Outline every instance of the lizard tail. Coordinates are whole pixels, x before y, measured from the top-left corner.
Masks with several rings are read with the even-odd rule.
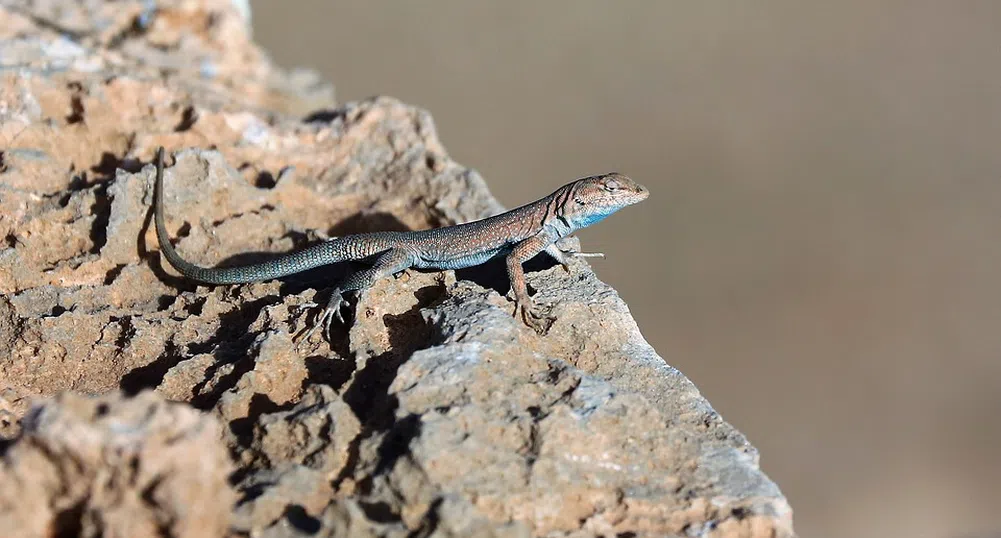
[[[174,248],[166,231],[163,204],[163,187],[164,149],[160,147],[156,157],[155,208],[155,222],[158,241],[163,255],[171,265],[184,276],[204,283],[215,284],[239,284],[273,279],[290,275],[325,265],[356,258],[351,255],[353,249],[343,241],[336,239],[322,243],[257,264],[223,268],[212,268],[199,266],[184,259]]]

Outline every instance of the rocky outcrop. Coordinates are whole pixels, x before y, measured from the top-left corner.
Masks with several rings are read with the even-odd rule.
[[[167,225],[181,253],[202,264],[241,263],[297,248],[321,237],[375,230],[428,228],[476,219],[502,210],[477,173],[449,159],[428,113],[387,97],[335,106],[331,89],[311,74],[279,71],[250,41],[244,12],[224,0],[157,2],[46,2],[0,7],[0,140],[0,437],[0,528],[19,530],[18,535],[323,536],[609,536],[613,535],[792,536],[791,510],[776,486],[760,471],[756,450],[712,409],[693,385],[646,344],[622,300],[581,261],[568,272],[541,259],[529,264],[528,282],[559,319],[546,336],[539,336],[513,319],[503,264],[443,274],[411,271],[379,283],[359,297],[353,325],[335,329],[332,340],[292,340],[314,316],[310,309],[350,267],[333,267],[274,282],[212,288],[185,282],[161,261],[150,221],[154,150],[162,144],[172,153],[165,175]]]
[[[128,399],[116,393],[97,398],[86,398],[69,392],[58,395],[23,418],[21,438],[6,450],[0,463],[0,527],[7,536],[148,536],[217,537],[229,530],[230,506],[237,498],[227,479],[234,467],[220,438],[218,422],[186,405],[167,402],[149,391]]]

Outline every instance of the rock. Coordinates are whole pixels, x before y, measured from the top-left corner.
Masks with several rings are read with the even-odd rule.
[[[334,494],[329,473],[298,464],[282,463],[274,467],[255,472],[242,481],[239,487],[245,494],[246,498],[240,502],[235,513],[234,529],[246,533],[257,532],[261,529],[270,528],[281,521],[292,522],[288,518],[298,516],[305,521],[315,518],[328,506]]]
[[[255,466],[261,468],[271,468],[290,463],[302,465],[321,471],[332,480],[342,473],[349,462],[351,444],[360,432],[361,426],[349,406],[328,386],[316,385],[311,387],[300,401],[290,410],[261,415],[255,423],[254,439],[250,451],[256,458]]]
[[[383,509],[380,505],[362,503],[355,500],[339,500],[330,504],[318,518],[306,516],[299,510],[290,510],[279,520],[261,533],[262,538],[284,538],[307,537],[334,538],[343,536],[360,537],[403,538],[416,535],[410,530],[398,521],[384,519]],[[530,535],[526,527],[518,523],[496,524],[478,515],[465,500],[455,497],[443,497],[435,501],[422,519],[423,525],[415,531],[417,535],[432,538],[457,538],[462,537],[485,538],[526,538]]]
[[[148,391],[129,399],[114,393],[93,399],[66,392],[33,409],[24,420],[21,436],[6,450],[0,463],[0,527],[13,535],[27,537],[59,535],[100,536],[140,536],[215,537],[227,532],[235,496],[226,479],[233,466],[221,441],[219,427],[211,418],[184,405],[168,403]]]
[[[653,535],[682,534],[694,528],[713,528],[735,520],[741,532],[750,531],[752,518],[760,514],[788,521],[790,513],[777,488],[757,471],[756,454],[742,437],[703,404],[700,423],[686,421],[675,404],[664,408],[664,398],[651,398],[585,372],[554,356],[573,357],[572,349],[547,356],[532,333],[523,330],[507,311],[490,303],[476,287],[461,282],[450,291],[451,299],[424,311],[432,326],[432,347],[416,352],[400,367],[386,397],[396,401],[395,422],[377,450],[361,453],[385,468],[375,478],[373,494],[404,517],[410,507],[428,505],[433,495],[443,490],[472,500],[475,507],[493,521],[519,521],[528,524],[535,536],[584,530],[599,536],[635,532]],[[639,338],[635,325],[605,317],[612,331]],[[580,349],[615,340],[609,334],[598,332],[575,344]],[[574,284],[585,288],[580,297],[595,297],[586,288],[602,285],[591,277]],[[560,270],[554,268],[535,280],[553,280]],[[606,356],[613,361],[616,350],[606,350]],[[627,349],[643,342],[626,342]],[[604,299],[614,305],[614,296]]]
[[[14,387],[0,383],[0,448],[4,441],[15,438],[19,432],[19,417],[23,416],[28,407],[29,398],[24,395],[19,393]]]
[[[323,536],[793,536],[790,507],[779,490],[759,468],[757,451],[713,410],[692,383],[647,345],[621,299],[580,260],[567,272],[543,258],[527,264],[529,284],[558,319],[544,338],[514,319],[503,262],[457,272],[405,271],[360,293],[350,327],[335,326],[330,343],[317,337],[297,342],[332,286],[352,268],[345,263],[274,282],[212,287],[185,281],[162,261],[150,217],[156,147],[166,146],[165,203],[167,229],[181,254],[202,265],[245,263],[304,246],[323,237],[378,230],[424,229],[482,218],[503,210],[476,172],[453,161],[438,138],[431,114],[386,96],[336,105],[332,88],[307,71],[289,73],[274,67],[250,39],[246,3],[221,0],[78,2],[47,0],[20,7],[0,6],[0,54],[11,67],[0,72],[0,272],[0,524],[22,535]]]
[[[274,408],[297,400],[308,372],[297,353],[291,339],[287,333],[269,332],[260,333],[248,349],[248,362],[253,368],[241,376],[232,388],[228,389],[222,396],[216,407],[222,418],[230,422],[249,418],[253,414],[259,414],[261,409]]]

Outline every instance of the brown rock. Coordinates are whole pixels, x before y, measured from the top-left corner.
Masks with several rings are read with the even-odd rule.
[[[262,415],[255,422],[254,439],[249,451],[256,457],[255,467],[271,468],[290,463],[300,464],[323,472],[332,480],[342,473],[349,462],[351,444],[360,432],[361,426],[349,406],[330,388],[322,385],[313,385],[298,403],[289,410]]]
[[[242,375],[233,387],[226,391],[222,396],[216,407],[222,418],[231,421],[248,418],[252,412],[251,406],[271,408],[297,400],[302,389],[307,373],[304,365],[287,333],[269,331],[259,335],[247,350],[249,361],[254,368]]]
[[[65,392],[34,409],[24,421],[22,435],[5,451],[0,468],[0,527],[12,535],[25,537],[61,535],[98,536],[137,536],[217,537],[227,531],[234,494],[226,479],[232,467],[220,437],[219,428],[211,418],[184,405],[167,403],[149,391],[132,398],[111,394],[93,399]]]
[[[0,440],[0,485],[0,529],[17,528],[22,536],[69,534],[117,536],[173,535],[338,536],[597,536],[601,535],[792,536],[790,508],[778,489],[759,469],[757,451],[713,410],[692,384],[645,343],[622,300],[581,261],[568,273],[546,261],[529,264],[528,281],[559,319],[544,338],[514,320],[502,263],[456,273],[405,272],[360,294],[351,327],[335,327],[332,340],[292,341],[316,315],[303,305],[327,300],[328,289],[351,268],[342,265],[276,282],[210,287],[187,283],[162,263],[149,221],[156,146],[168,148],[165,191],[167,229],[183,255],[202,265],[255,261],[333,235],[442,226],[487,216],[503,210],[476,172],[449,159],[428,113],[386,97],[334,106],[331,88],[307,72],[287,73],[272,66],[250,40],[244,4],[227,0],[102,2],[45,0],[21,7],[0,6],[0,54],[12,68],[0,73],[0,309]],[[38,396],[56,398],[27,416],[28,402]],[[87,400],[67,390],[106,395]]]
[[[245,498],[239,504],[234,515],[234,529],[244,533],[258,532],[262,529],[273,527],[278,522],[297,517],[305,521],[315,518],[328,506],[334,494],[329,473],[301,465],[289,463],[282,463],[273,468],[265,469],[251,475],[241,483],[240,488],[245,494]]]
[[[415,353],[399,369],[387,396],[397,401],[396,421],[377,451],[362,452],[363,457],[379,458],[388,471],[376,476],[373,494],[404,515],[409,507],[428,505],[436,491],[447,491],[470,499],[481,512],[495,522],[519,521],[527,523],[535,534],[566,533],[582,530],[598,535],[637,532],[656,535],[685,533],[692,529],[712,529],[732,520],[737,527],[761,513],[772,519],[767,532],[790,533],[790,511],[776,487],[757,471],[756,454],[739,434],[719,419],[704,402],[697,404],[700,420],[682,415],[680,407],[691,405],[693,386],[674,386],[671,398],[625,389],[544,354],[560,343],[553,338],[538,339],[522,329],[507,311],[484,299],[477,287],[461,283],[451,289],[449,300],[424,311],[432,323],[434,346]],[[604,330],[583,337],[574,347],[595,346],[625,332],[629,346],[645,346],[630,320],[607,318]],[[535,276],[537,287],[563,293],[572,298],[560,306],[570,311],[578,309],[557,268]],[[572,279],[582,298],[600,296],[604,286],[588,273],[585,279]],[[631,368],[648,369],[665,385],[671,381],[670,368],[664,364],[647,366],[635,355]],[[390,438],[394,449],[389,460],[383,446]],[[559,356],[573,357],[572,350],[560,350]]]
[[[383,519],[382,506],[364,503],[354,500],[339,500],[330,504],[319,517],[310,517],[297,510],[289,510],[276,522],[261,533],[262,538],[335,538],[343,536],[357,537],[404,538],[416,534],[399,521]],[[526,527],[518,523],[496,524],[478,515],[468,502],[455,496],[446,496],[436,500],[422,518],[423,523],[417,530],[416,535],[434,538],[526,538],[531,535]]]

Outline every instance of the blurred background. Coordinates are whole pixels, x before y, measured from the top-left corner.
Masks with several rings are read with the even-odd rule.
[[[805,537],[1001,537],[1001,166],[1001,2],[596,2],[252,2],[256,38],[282,66],[311,65],[335,83],[340,102],[384,93],[432,111],[443,142],[455,159],[480,171],[497,197],[509,208],[530,201],[577,177],[618,169],[650,187],[651,198],[580,234],[586,249],[606,252],[609,258],[591,262],[598,274],[623,294],[646,337],[666,360],[689,376],[718,410],[760,449],[762,466],[790,499],[798,532]]]

